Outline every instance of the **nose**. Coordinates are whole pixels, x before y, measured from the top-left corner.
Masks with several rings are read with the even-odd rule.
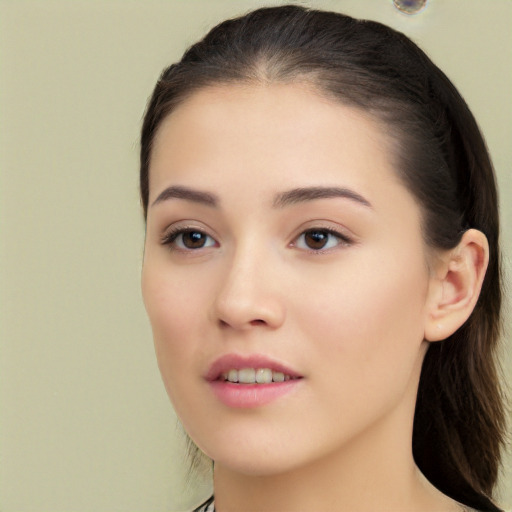
[[[230,262],[226,262],[226,271],[222,275],[222,281],[219,286],[213,309],[216,321],[221,328],[228,328],[236,330],[247,330],[257,327],[266,327],[272,329],[277,329],[283,324],[285,317],[285,307],[275,264],[268,258],[249,249],[245,251],[239,251]]]

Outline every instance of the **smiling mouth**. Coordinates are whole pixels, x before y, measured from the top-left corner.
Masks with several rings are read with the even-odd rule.
[[[243,355],[231,353],[223,355],[213,362],[205,376],[206,381],[209,382],[211,391],[225,406],[235,409],[246,409],[263,407],[288,395],[295,393],[303,387],[299,385],[305,377],[295,370],[272,358],[259,354]]]
[[[294,377],[279,371],[275,371],[268,368],[244,368],[240,369],[232,369],[222,372],[218,380],[241,384],[266,384],[283,382],[296,379],[300,377]]]

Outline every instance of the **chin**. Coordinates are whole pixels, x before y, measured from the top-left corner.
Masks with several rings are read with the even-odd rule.
[[[289,460],[263,460],[263,458],[257,457],[242,457],[238,456],[233,458],[225,457],[214,461],[216,464],[238,474],[249,476],[262,477],[276,475],[281,473],[285,473],[293,469],[293,466]]]
[[[241,443],[230,443],[230,446],[225,449],[217,445],[214,450],[204,452],[213,460],[215,464],[236,473],[251,476],[270,476],[288,472],[301,466],[304,462],[297,457],[299,450],[295,449],[287,449],[282,445],[280,450],[277,446],[257,447],[241,446]]]

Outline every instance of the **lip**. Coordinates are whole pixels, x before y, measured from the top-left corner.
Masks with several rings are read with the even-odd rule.
[[[206,373],[205,378],[214,394],[224,405],[234,408],[250,408],[259,407],[270,403],[297,389],[302,384],[303,376],[293,369],[264,355],[257,354],[249,355],[227,354],[220,357],[213,362]],[[222,379],[222,373],[232,369],[240,370],[244,368],[266,368],[289,375],[292,379],[282,382],[274,382],[266,384],[236,384]]]

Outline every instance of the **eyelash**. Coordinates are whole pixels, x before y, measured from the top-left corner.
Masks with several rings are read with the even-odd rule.
[[[339,247],[347,247],[353,244],[353,240],[346,235],[336,230],[330,228],[316,227],[309,228],[301,232],[299,236],[295,238],[294,242],[292,242],[291,246],[316,254],[320,254],[328,252]],[[332,247],[322,247],[317,249],[309,247],[298,247],[298,240],[314,233],[320,233],[323,235],[337,239],[336,245]],[[325,244],[328,245],[329,241]]]
[[[330,228],[316,227],[305,229],[300,233],[289,246],[298,248],[311,253],[318,254],[329,252],[339,246],[346,247],[354,244],[353,240],[346,235]],[[174,251],[191,252],[201,249],[212,247],[219,244],[215,239],[200,229],[190,227],[177,227],[172,229],[163,236],[161,240],[162,245],[168,246],[170,250]],[[318,248],[306,247],[299,247],[299,240],[308,235],[312,235],[314,233],[320,234],[337,239],[337,244],[333,247],[322,247]],[[181,243],[183,246],[183,236],[187,234],[197,234],[210,240],[214,243],[209,243],[196,248],[175,246],[181,236]]]
[[[187,234],[199,234],[208,238],[212,240],[216,245],[216,241],[210,236],[200,229],[188,227],[177,227],[172,229],[163,236],[161,241],[162,245],[168,246],[170,250],[175,250],[187,252],[191,252],[200,249],[213,246],[214,244],[199,247],[195,249],[191,248],[183,247],[176,247],[177,240],[181,237],[181,242],[183,245],[183,236]]]

